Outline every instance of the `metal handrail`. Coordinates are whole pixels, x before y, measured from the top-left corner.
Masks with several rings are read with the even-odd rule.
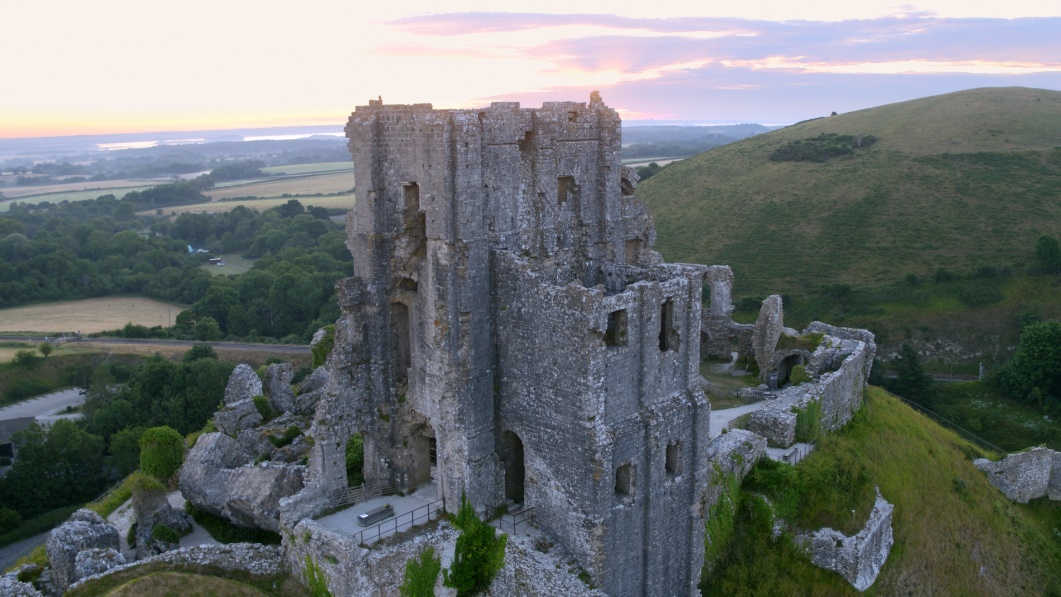
[[[499,517],[498,522],[498,526],[500,530],[505,531],[504,526],[506,519],[510,526],[510,532],[514,534],[516,530],[520,525],[525,523],[533,525],[534,511],[532,507],[513,514],[504,514]]]
[[[388,532],[398,533],[400,527],[407,524],[409,528],[416,525],[420,521],[428,521],[438,517],[439,512],[445,511],[444,497],[433,502],[392,518],[377,525],[351,534],[358,544],[381,539]],[[400,522],[406,518],[408,522]]]

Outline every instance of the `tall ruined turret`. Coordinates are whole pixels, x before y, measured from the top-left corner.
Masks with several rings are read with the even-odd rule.
[[[613,595],[682,595],[695,591],[703,561],[709,405],[698,382],[703,266],[665,264],[653,249],[654,228],[642,204],[635,199],[636,174],[621,165],[620,118],[594,92],[589,103],[551,102],[536,110],[501,101],[479,110],[434,110],[430,104],[358,106],[345,127],[355,166],[357,202],[347,219],[348,245],[354,257],[354,276],[338,283],[342,313],[329,366],[344,410],[328,421],[340,435],[360,431],[364,435],[367,479],[393,478],[405,492],[434,483],[448,510],[455,510],[463,492],[482,513],[509,502],[532,508],[538,525],[575,555],[597,584]],[[312,466],[317,485],[342,484],[341,438],[320,448]]]

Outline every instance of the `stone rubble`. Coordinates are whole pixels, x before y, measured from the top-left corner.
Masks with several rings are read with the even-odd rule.
[[[47,554],[51,564],[52,582],[61,595],[69,586],[78,579],[76,566],[77,556],[82,551],[95,548],[110,549],[117,552],[119,548],[119,540],[116,528],[107,522],[97,513],[86,509],[79,509],[68,520],[50,533],[46,543]]]

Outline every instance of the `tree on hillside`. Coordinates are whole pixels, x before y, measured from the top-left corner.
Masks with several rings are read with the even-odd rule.
[[[1024,328],[1016,353],[990,381],[996,387],[1014,398],[1031,402],[1048,413],[1055,414],[1061,412],[1061,321],[1050,320],[1029,325]]]
[[[14,435],[18,447],[18,458],[5,476],[0,479],[0,503],[15,509],[25,518],[34,517],[44,512],[70,504],[90,500],[104,487],[105,478],[102,471],[104,441],[102,437],[88,433],[71,421],[60,419],[46,429],[36,425]]]
[[[1036,244],[1035,251],[1038,264],[1038,269],[1044,273],[1051,274],[1056,274],[1061,273],[1061,246],[1055,237],[1047,235],[1041,235]]]
[[[46,358],[53,352],[53,348],[51,344],[47,342],[42,342],[38,347],[39,352]]]
[[[902,344],[898,356],[889,362],[889,368],[896,374],[896,378],[888,381],[885,387],[893,393],[907,399],[929,406],[934,404],[938,396],[932,377],[924,373],[917,351],[910,344]]]

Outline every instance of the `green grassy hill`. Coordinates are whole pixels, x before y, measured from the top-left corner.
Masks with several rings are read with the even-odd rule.
[[[658,247],[668,261],[730,264],[736,273],[736,295],[814,289],[826,284],[873,286],[893,284],[911,273],[923,276],[942,268],[961,273],[980,265],[1007,263],[1019,269],[1032,259],[1039,234],[1061,234],[1061,92],[1022,88],[985,88],[942,95],[808,121],[718,148],[672,165],[639,186],[638,194],[654,217],[658,233]],[[792,141],[814,138],[822,134],[850,135],[856,138],[876,137],[877,142],[823,162],[770,160],[771,154]]]
[[[793,474],[748,477],[742,491],[732,543],[725,549],[715,573],[701,583],[706,595],[858,595],[838,574],[817,569],[785,539],[771,543],[769,525],[751,492],[767,494],[780,511],[795,481],[803,493],[798,503],[798,519],[811,520],[837,528],[864,525],[874,485],[893,506],[894,546],[877,580],[865,595],[1061,595],[1061,503],[1040,498],[1024,506],[1007,500],[971,462],[982,452],[950,431],[940,427],[880,388],[870,387],[863,407],[843,430],[823,437],[816,450],[793,470],[787,465],[778,465]]]

